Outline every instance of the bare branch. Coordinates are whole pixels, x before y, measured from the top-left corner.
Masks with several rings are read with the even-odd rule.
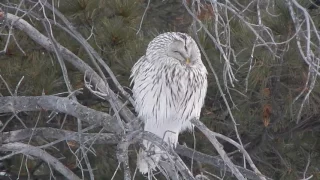
[[[29,129],[25,129],[13,131],[6,132],[2,133],[2,139],[3,143],[11,143],[15,142],[22,141],[29,138],[33,133],[33,136],[39,136],[48,139],[61,139],[65,138],[66,141],[71,141],[82,142],[85,144],[118,144],[119,140],[116,135],[108,133],[82,133],[81,140],[79,140],[79,136],[77,136],[78,132],[69,131],[65,130],[50,128],[33,128]],[[194,158],[194,160],[198,161],[205,164],[209,164],[219,169],[225,169],[225,164],[223,160],[219,158],[204,154],[182,145],[178,145],[175,151],[179,154],[186,157],[190,158]],[[260,177],[256,173],[241,167],[237,166],[239,170],[246,178],[251,179],[257,179]],[[225,170],[232,172],[228,168]]]
[[[99,75],[88,65],[73,53],[61,45],[57,43],[56,45],[60,50],[61,55],[63,59],[67,61],[83,73],[87,74],[97,88],[102,92],[109,95],[108,100],[114,102],[117,109],[120,110],[119,112],[125,120],[130,121],[136,119],[132,112],[126,107],[122,108],[124,104],[118,99],[114,93]],[[54,48],[49,38],[48,38],[42,34],[36,29],[26,21],[13,14],[7,13],[7,18],[8,22],[18,29],[24,32],[32,39],[40,45],[49,51],[54,53]]]
[[[19,97],[0,97],[0,113],[16,112],[27,111],[31,111],[50,110],[59,112],[74,116],[90,124],[94,124],[102,126],[107,130],[111,132],[117,132],[121,130],[118,125],[118,121],[113,117],[108,114],[88,108],[82,105],[75,101],[65,98],[53,96],[37,96],[31,97],[21,96]]]
[[[241,174],[239,170],[232,162],[226,153],[223,149],[223,147],[218,141],[216,138],[216,135],[211,131],[201,122],[198,120],[194,119],[190,121],[207,137],[218,152],[221,157],[223,160],[236,176],[239,179],[244,179],[243,175]],[[252,161],[248,153],[247,154],[243,147],[243,146],[239,144],[237,147],[244,154],[247,160],[248,160],[251,167],[259,177],[260,179],[265,180],[266,178],[262,174],[256,167]]]
[[[10,143],[22,141],[32,136],[38,136],[43,137],[47,139],[61,139],[65,137],[66,142],[67,141],[71,141],[82,142],[85,144],[116,144],[120,141],[119,140],[116,135],[109,133],[82,133],[81,138],[81,140],[79,140],[78,132],[75,132],[66,130],[51,128],[31,128],[27,129],[24,129],[6,132],[2,132],[2,142],[5,143]]]
[[[225,169],[225,168],[226,165],[224,161],[220,158],[219,158],[202,153],[194,150],[188,147],[181,145],[177,145],[176,149],[175,150],[178,154],[191,158],[192,158],[197,161],[205,164],[209,164],[217,168],[218,169]],[[249,179],[259,179],[259,176],[255,173],[254,172],[239,166],[236,166],[243,175],[245,177]],[[228,168],[226,168],[227,171],[230,172],[232,171]],[[271,180],[272,179],[265,177],[269,180]]]
[[[123,88],[116,78],[112,71],[102,58],[99,55],[89,44],[83,37],[80,33],[76,31],[76,30],[68,20],[56,9],[50,5],[47,1],[43,0],[41,1],[46,4],[44,5],[47,7],[55,13],[65,24],[70,31],[68,31],[72,33],[70,35],[80,42],[87,52],[90,58],[97,68],[101,69],[100,68],[95,62],[98,61],[108,73],[111,78],[113,82],[121,93],[130,101],[130,103],[134,105],[134,102],[132,98]],[[100,76],[104,77],[103,73],[99,70],[100,74],[102,73],[102,75]],[[96,59],[96,60],[94,59],[95,57]]]
[[[67,178],[71,180],[79,180],[81,179],[70,170],[66,167],[57,159],[41,149],[38,148],[30,145],[28,145],[21,143],[15,142],[17,143],[12,143],[4,144],[0,147],[0,151],[21,151],[21,153],[25,155],[29,155],[34,156],[46,162],[50,165],[57,171],[64,175]]]
[[[231,170],[232,172],[237,178],[238,179],[244,180],[245,179],[243,175],[241,174],[239,170],[232,162],[224,150],[223,147],[218,141],[215,136],[211,135],[210,133],[211,131],[204,127],[203,127],[201,122],[196,120],[192,120],[192,123],[203,132],[215,148],[223,160],[226,164]]]

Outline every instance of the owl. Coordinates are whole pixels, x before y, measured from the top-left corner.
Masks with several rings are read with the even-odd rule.
[[[144,130],[153,133],[162,139],[172,147],[176,147],[179,134],[184,131],[193,129],[190,119],[199,118],[204,101],[207,89],[207,71],[201,59],[201,54],[195,41],[188,34],[177,32],[168,32],[159,35],[150,42],[144,55],[136,62],[131,71],[133,97],[135,102],[135,109],[138,116],[144,123]],[[144,174],[150,172],[156,168],[161,157],[164,152],[147,140],[142,141],[144,148],[140,148],[137,160],[137,166],[140,172]],[[151,151],[154,153],[147,153]]]

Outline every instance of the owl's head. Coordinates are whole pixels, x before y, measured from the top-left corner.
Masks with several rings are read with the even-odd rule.
[[[201,60],[201,55],[198,47],[195,41],[188,35],[184,33],[174,32],[169,32],[167,33],[161,34],[158,36],[152,41],[150,43],[148,47],[147,54],[148,56],[148,50],[150,50],[149,53],[153,52],[152,55],[155,55],[164,59],[164,60],[168,60],[174,62],[174,63],[178,62],[186,66],[191,66],[197,63],[202,63]],[[158,59],[156,60],[162,60],[160,59],[156,58]]]

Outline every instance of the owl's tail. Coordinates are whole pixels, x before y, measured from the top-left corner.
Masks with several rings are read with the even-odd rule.
[[[139,170],[142,174],[145,174],[152,171],[156,169],[162,153],[163,153],[161,149],[158,147],[145,140],[143,141],[143,145],[145,148],[145,150],[141,148],[140,147],[139,153],[137,157],[137,166]]]
[[[156,169],[156,168],[161,157],[163,157],[165,160],[167,157],[166,152],[165,152],[155,145],[148,141],[144,140],[143,141],[143,146],[145,147],[144,149],[140,148],[137,158],[137,166],[139,170],[142,174],[147,174],[145,173],[151,172]],[[169,135],[165,135],[163,140],[168,143],[172,146],[175,147],[177,143],[178,139],[178,134],[170,134],[172,135],[167,134]]]

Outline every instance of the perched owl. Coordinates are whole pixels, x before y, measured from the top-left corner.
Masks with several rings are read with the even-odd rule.
[[[152,132],[161,138],[174,148],[178,141],[178,137],[179,133],[185,130],[192,130],[192,125],[190,120],[194,118],[199,118],[204,101],[207,89],[207,71],[201,59],[201,55],[198,47],[195,41],[187,34],[176,32],[168,32],[159,35],[152,40],[149,44],[145,55],[140,58],[137,63],[133,66],[131,75],[133,86],[132,90],[135,103],[135,109],[140,119],[144,121],[144,131]],[[156,147],[144,139],[143,144],[147,149],[140,149],[137,161],[137,166],[142,174],[152,171],[156,167],[161,156],[165,152],[161,152],[160,148]],[[148,154],[146,151],[154,151],[153,155]]]

